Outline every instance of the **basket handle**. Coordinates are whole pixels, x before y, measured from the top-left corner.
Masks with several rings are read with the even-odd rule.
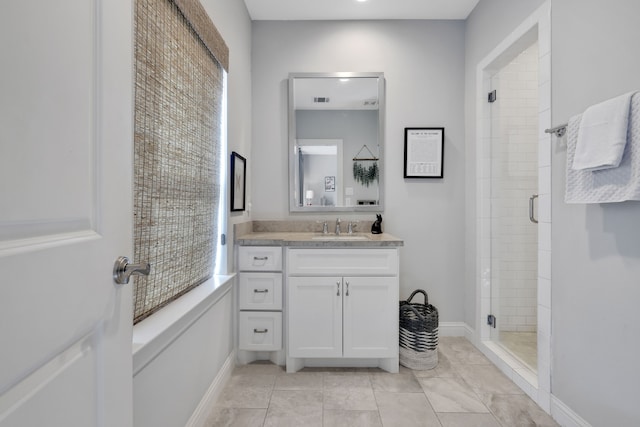
[[[409,304],[405,304],[400,306],[400,310],[401,312],[409,309],[413,311],[416,316],[421,320],[419,321],[425,321],[425,317],[415,308],[411,305]]]
[[[427,294],[424,290],[418,289],[414,291],[413,292],[410,296],[406,301],[409,304],[416,293],[420,293],[423,294],[424,298],[424,305],[428,305],[428,298]]]

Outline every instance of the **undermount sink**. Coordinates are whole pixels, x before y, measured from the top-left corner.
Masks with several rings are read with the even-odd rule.
[[[370,240],[367,235],[351,235],[347,234],[341,235],[334,235],[328,234],[330,235],[321,235],[313,236],[312,239],[313,240],[340,241],[359,241]]]

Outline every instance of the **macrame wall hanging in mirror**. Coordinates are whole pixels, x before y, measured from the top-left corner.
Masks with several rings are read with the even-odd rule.
[[[368,187],[371,183],[378,182],[379,176],[378,157],[374,156],[365,143],[353,159],[353,174],[355,181],[362,184],[363,186]],[[365,155],[361,154],[366,150]],[[365,157],[368,152],[369,157]]]

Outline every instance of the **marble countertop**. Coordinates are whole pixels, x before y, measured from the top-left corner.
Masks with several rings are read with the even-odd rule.
[[[325,234],[314,232],[250,232],[239,236],[236,240],[236,244],[246,246],[281,246],[306,247],[396,247],[405,245],[403,240],[387,233],[378,234],[362,233],[354,233],[350,235],[346,233],[337,236],[331,233]]]

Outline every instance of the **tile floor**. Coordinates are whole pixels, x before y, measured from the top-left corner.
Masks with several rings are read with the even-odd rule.
[[[535,372],[537,369],[537,332],[515,332],[501,331],[499,343],[508,351],[518,358],[531,369]]]
[[[469,342],[463,338],[441,337],[439,347],[439,364],[434,370],[414,372],[401,366],[399,374],[390,374],[377,369],[334,369],[306,368],[296,374],[286,374],[282,367],[266,363],[257,363],[236,367],[229,382],[209,416],[207,426],[221,426],[338,427],[342,426],[355,427],[395,426],[484,427],[557,426],[555,422]]]

